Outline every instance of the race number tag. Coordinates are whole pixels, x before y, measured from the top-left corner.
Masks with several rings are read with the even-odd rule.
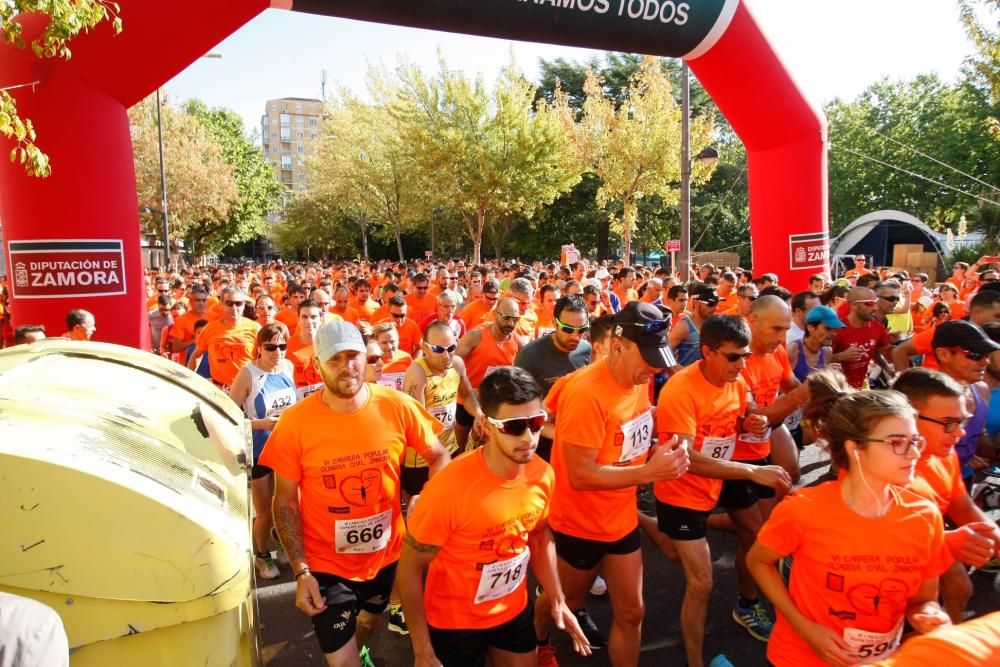
[[[271,417],[279,415],[286,408],[294,404],[296,397],[296,392],[294,388],[289,387],[281,390],[264,393],[263,397],[266,408],[266,417]]]
[[[383,373],[377,384],[400,391],[403,391],[403,380],[405,373]]]
[[[739,440],[743,442],[754,443],[768,443],[771,435],[771,429],[770,426],[762,437],[758,437],[746,432],[739,434]]]
[[[476,604],[499,599],[515,591],[526,576],[530,554],[530,549],[526,547],[522,553],[512,558],[488,564],[483,566],[475,600]]]
[[[843,628],[843,638],[861,664],[871,663],[885,658],[893,654],[899,646],[902,632],[902,621],[894,630],[884,633],[873,632],[852,628]]]
[[[705,437],[700,450],[702,454],[716,459],[730,461],[735,451],[736,434],[724,437]]]
[[[621,425],[621,430],[624,437],[622,447],[622,452],[619,459],[620,463],[628,462],[646,453],[651,445],[654,422],[653,417],[653,409],[649,409],[641,415]]]
[[[456,403],[452,402],[443,406],[428,407],[428,412],[434,417],[447,429],[454,427],[456,419]]]
[[[308,385],[297,389],[298,400],[302,400],[307,397],[322,390],[325,384],[321,383],[315,383],[317,384]]]
[[[392,510],[390,509],[378,514],[363,518],[340,520],[335,521],[336,553],[373,553],[384,549],[387,545],[391,536],[392,527]]]
[[[800,426],[803,418],[803,413],[801,409],[797,409],[789,415],[784,421],[785,426],[791,431],[793,431]]]

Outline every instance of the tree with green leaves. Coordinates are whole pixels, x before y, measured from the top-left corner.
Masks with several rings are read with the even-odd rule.
[[[659,196],[667,205],[679,202],[681,130],[681,109],[674,98],[671,83],[657,59],[648,57],[643,59],[641,68],[631,79],[622,103],[617,106],[614,99],[606,95],[601,79],[590,69],[584,87],[586,97],[580,114],[573,108],[566,94],[557,92],[555,108],[565,128],[571,135],[577,163],[581,169],[594,171],[602,181],[596,195],[597,205],[608,210],[612,230],[621,235],[626,259],[630,256],[632,237],[637,227],[639,201],[646,197]],[[691,144],[695,152],[710,144],[714,125],[714,116],[702,114],[694,117],[691,123]],[[698,184],[709,180],[714,166],[695,163],[691,183]]]
[[[221,159],[231,167],[236,199],[223,219],[206,219],[188,229],[188,240],[203,253],[214,254],[229,246],[265,235],[268,230],[267,215],[279,209],[284,188],[275,176],[272,168],[244,130],[242,118],[233,110],[221,108],[208,108],[202,101],[193,99],[184,106],[184,112],[195,118],[221,149]]]
[[[487,224],[504,224],[515,216],[530,218],[541,208],[572,187],[581,176],[570,151],[569,138],[552,107],[546,104],[535,104],[535,88],[512,67],[504,68],[491,92],[480,78],[472,82],[462,73],[449,69],[442,60],[438,74],[429,80],[418,67],[402,64],[397,70],[399,91],[390,108],[411,153],[413,164],[427,191],[434,193],[439,208],[464,219],[472,243],[474,263],[480,262],[482,241]]]
[[[358,256],[357,238],[353,231],[351,222],[331,195],[316,196],[311,193],[293,199],[285,210],[283,219],[276,224],[272,232],[272,239],[286,258],[311,259],[322,258],[341,258]]]
[[[88,32],[104,21],[109,21],[116,35],[123,31],[118,4],[109,0],[0,0],[0,31],[6,43],[20,49],[30,48],[39,59],[58,58],[69,60],[73,54],[68,43],[80,34]],[[9,90],[0,90],[0,134],[15,143],[9,155],[12,162],[20,162],[29,176],[46,177],[52,172],[49,158],[35,143],[37,136],[31,120],[19,116],[15,98]],[[37,13],[47,15],[49,20],[39,35],[28,44],[24,39],[22,27],[17,20],[20,14]]]

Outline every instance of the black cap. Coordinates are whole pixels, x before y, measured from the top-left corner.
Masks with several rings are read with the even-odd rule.
[[[949,347],[958,347],[974,353],[985,354],[1000,350],[1000,345],[990,339],[978,325],[964,320],[951,320],[939,324],[935,330],[932,341],[932,348]]]
[[[717,294],[715,288],[710,285],[700,284],[689,291],[690,298],[700,301],[707,304],[717,304],[721,299]]]
[[[671,318],[665,315],[658,307],[648,303],[632,301],[614,315],[613,335],[627,339],[637,344],[643,358],[651,367],[661,369],[675,366],[676,362],[668,346],[668,336]]]

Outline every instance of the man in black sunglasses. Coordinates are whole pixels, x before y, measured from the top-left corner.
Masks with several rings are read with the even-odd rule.
[[[555,302],[553,322],[555,329],[550,335],[540,337],[523,348],[515,359],[515,365],[525,369],[543,389],[543,399],[557,379],[589,363],[592,348],[586,338],[589,328],[589,323],[586,304],[578,296],[565,296]],[[548,447],[540,447],[539,455],[548,461]]]
[[[545,417],[539,387],[524,370],[503,366],[485,378],[479,390],[487,420],[485,445],[458,459],[428,483],[412,510],[398,569],[398,581],[409,622],[411,640],[418,664],[480,665],[488,655],[492,664],[527,664],[536,651],[532,606],[528,604],[526,576],[529,566],[550,597],[551,618],[570,633],[575,648],[582,656],[591,654],[587,640],[565,600],[555,566],[553,534],[547,525],[546,516],[555,483],[552,469],[534,454]],[[456,499],[461,499],[462,520],[456,521]],[[425,596],[423,570],[428,571]],[[447,599],[438,595],[447,590]]]
[[[962,477],[970,486],[975,469],[985,468],[990,461],[979,455],[980,447],[985,452],[990,450],[989,440],[985,433],[985,426],[989,408],[990,390],[983,380],[990,354],[1000,349],[1000,345],[989,338],[977,324],[962,320],[951,320],[938,325],[932,340],[932,349],[941,371],[965,387],[965,409],[971,416],[965,427],[966,433],[955,446],[962,468]]]

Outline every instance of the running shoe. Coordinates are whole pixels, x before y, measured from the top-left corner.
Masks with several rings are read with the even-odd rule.
[[[599,575],[597,575],[593,584],[590,589],[590,594],[597,596],[604,596],[607,592],[607,585],[605,580]]]
[[[708,667],[734,667],[733,663],[723,654],[719,654],[712,659],[709,663]]]
[[[760,641],[767,642],[771,633],[773,626],[773,622],[769,617],[763,606],[758,602],[748,609],[742,609],[738,605],[734,608],[732,613],[733,619],[747,630],[749,634]]]
[[[604,650],[607,645],[606,640],[590,616],[586,609],[581,609],[574,613],[583,632],[590,645],[592,650]]]
[[[537,647],[537,667],[558,667],[558,663],[554,646],[548,643]]]
[[[404,612],[401,605],[390,605],[389,612],[388,630],[404,636],[409,634]]]
[[[976,506],[985,511],[997,509],[1000,507],[1000,491],[994,484],[989,481],[985,481],[973,486],[971,496],[973,501]]]
[[[364,646],[359,653],[359,658],[361,667],[375,667],[375,664],[372,659],[370,655],[370,650],[368,646]]]
[[[280,577],[280,570],[269,552],[262,555],[256,555],[254,560],[256,569],[259,576],[263,579],[272,580]]]

